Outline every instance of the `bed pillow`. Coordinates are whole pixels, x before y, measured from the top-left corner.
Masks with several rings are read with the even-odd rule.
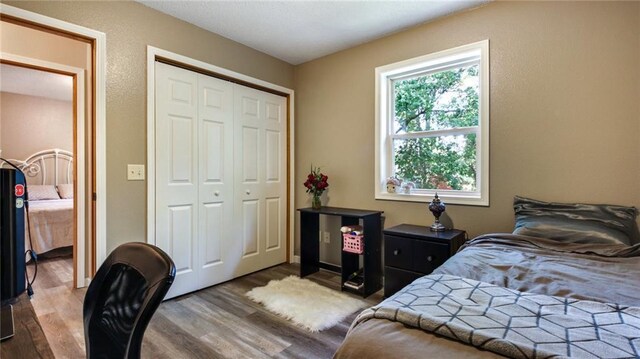
[[[637,212],[636,208],[612,205],[573,204],[567,203],[551,203],[515,196],[514,201],[514,207],[516,219],[515,229],[513,233],[517,234],[554,239],[559,241],[575,243],[620,244],[632,245],[640,241],[636,220]]]
[[[65,199],[70,199],[74,198],[74,193],[73,184],[59,184],[61,185],[57,185],[58,192],[60,196],[60,198]]]
[[[29,200],[45,200],[60,199],[58,193],[53,185],[30,185],[27,187]]]

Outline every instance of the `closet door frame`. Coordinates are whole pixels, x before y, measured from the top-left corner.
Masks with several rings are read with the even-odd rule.
[[[294,90],[233,71],[152,46],[147,46],[147,172],[147,243],[155,244],[156,232],[155,225],[156,217],[155,188],[155,135],[155,62],[158,61],[240,84],[246,86],[285,97],[287,101],[287,132],[288,140],[286,145],[288,158],[287,165],[288,178],[287,205],[287,259],[289,263],[295,262],[294,255],[294,226],[295,220],[294,197],[294,182],[295,176],[294,137]]]

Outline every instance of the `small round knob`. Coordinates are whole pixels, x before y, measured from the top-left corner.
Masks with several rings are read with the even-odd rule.
[[[399,249],[395,249],[393,252],[394,255],[399,255],[400,251]]]
[[[220,192],[219,191],[215,191],[214,194],[215,196],[219,196],[220,194]]]
[[[432,256],[428,256],[427,259],[428,262],[430,262],[434,259],[433,258]]]
[[[248,188],[246,191],[247,196],[248,195],[252,193],[251,192]]]

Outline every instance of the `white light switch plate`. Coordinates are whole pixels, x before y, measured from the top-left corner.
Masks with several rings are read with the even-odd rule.
[[[127,179],[130,180],[144,180],[145,178],[144,172],[145,173],[144,165],[142,165],[128,164],[127,169]]]

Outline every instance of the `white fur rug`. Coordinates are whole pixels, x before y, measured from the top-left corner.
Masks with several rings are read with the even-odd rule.
[[[367,304],[360,300],[352,298],[342,293],[317,284],[309,280],[300,278],[296,276],[290,276],[281,280],[271,280],[266,286],[255,288],[245,294],[254,301],[263,304],[268,310],[281,316],[312,332],[317,332],[334,326],[350,314],[363,307]]]

